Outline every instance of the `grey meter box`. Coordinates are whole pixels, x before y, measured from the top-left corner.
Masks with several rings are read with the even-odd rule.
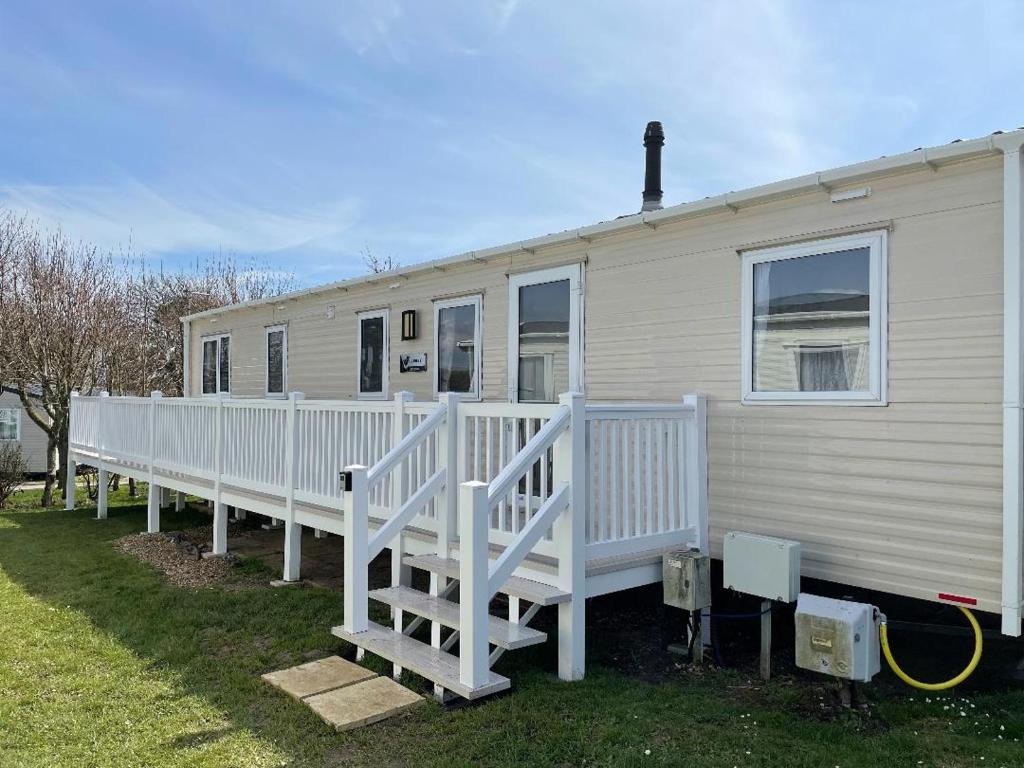
[[[797,601],[796,622],[796,663],[798,667],[850,680],[868,682],[880,669],[880,652],[879,627],[882,617],[877,608],[871,605],[801,593]]]
[[[800,582],[800,542],[743,532],[730,531],[725,534],[723,542],[723,582],[725,587],[766,599],[790,603],[798,598]]]
[[[710,558],[698,550],[680,550],[663,555],[663,583],[665,604],[689,611],[698,611],[711,605]]]

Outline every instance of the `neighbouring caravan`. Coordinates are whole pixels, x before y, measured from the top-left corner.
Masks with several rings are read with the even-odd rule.
[[[928,600],[949,594],[1004,616],[1003,632],[1019,635],[1021,595],[1021,130],[888,157],[664,209],[645,203],[645,212],[586,227],[187,317],[187,394],[273,399],[300,390],[306,398],[371,399],[408,391],[418,400],[433,400],[448,386],[488,402],[548,402],[567,390],[585,392],[588,401],[667,402],[694,391],[707,395],[709,511],[712,555],[719,555],[723,532],[736,529],[795,539],[803,543],[803,575]],[[400,372],[400,355],[426,353],[426,370]]]
[[[31,474],[44,474],[47,469],[47,435],[27,414],[16,389],[0,386],[0,441],[12,441],[17,443],[21,449],[27,472]]]

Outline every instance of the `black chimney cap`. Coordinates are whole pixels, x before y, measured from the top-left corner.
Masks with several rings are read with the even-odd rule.
[[[653,143],[658,146],[663,146],[665,142],[663,128],[660,121],[649,121],[644,134],[644,146],[647,147]]]

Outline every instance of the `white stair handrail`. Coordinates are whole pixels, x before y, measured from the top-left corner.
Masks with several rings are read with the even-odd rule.
[[[567,482],[562,482],[521,530],[513,543],[508,546],[490,568],[488,579],[488,599],[492,598],[500,589],[524,559],[545,534],[569,503],[570,497],[570,490]]]
[[[555,441],[571,424],[571,413],[568,407],[562,405],[552,417],[514,457],[509,463],[490,483],[488,489],[488,510],[502,500],[541,456],[553,445]]]
[[[393,513],[386,523],[380,527],[369,541],[367,560],[371,561],[397,536],[410,520],[416,516],[429,502],[436,495],[444,489],[446,480],[446,470],[441,468],[409,498],[397,512]]]
[[[447,414],[447,405],[442,402],[414,429],[407,435],[369,470],[367,478],[369,489],[384,478],[405,458],[410,454],[444,422]]]
[[[560,611],[569,611],[570,625],[564,633],[560,632],[559,643],[571,651],[560,655],[560,675],[567,679],[580,679],[583,668],[583,643],[582,610],[585,581],[584,557],[585,511],[573,509],[586,494],[585,449],[586,412],[583,394],[567,393],[560,397],[560,408],[489,485],[474,481],[462,483],[459,508],[460,522],[460,681],[471,688],[484,685],[489,674],[490,658],[487,631],[489,601],[551,527],[559,553],[558,584],[573,597]],[[509,493],[545,452],[554,448],[555,490],[492,566],[489,559],[488,520],[495,505]]]

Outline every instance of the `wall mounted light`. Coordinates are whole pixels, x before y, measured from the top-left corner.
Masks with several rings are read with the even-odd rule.
[[[409,309],[402,312],[401,317],[402,341],[417,339],[417,315],[416,310]]]

